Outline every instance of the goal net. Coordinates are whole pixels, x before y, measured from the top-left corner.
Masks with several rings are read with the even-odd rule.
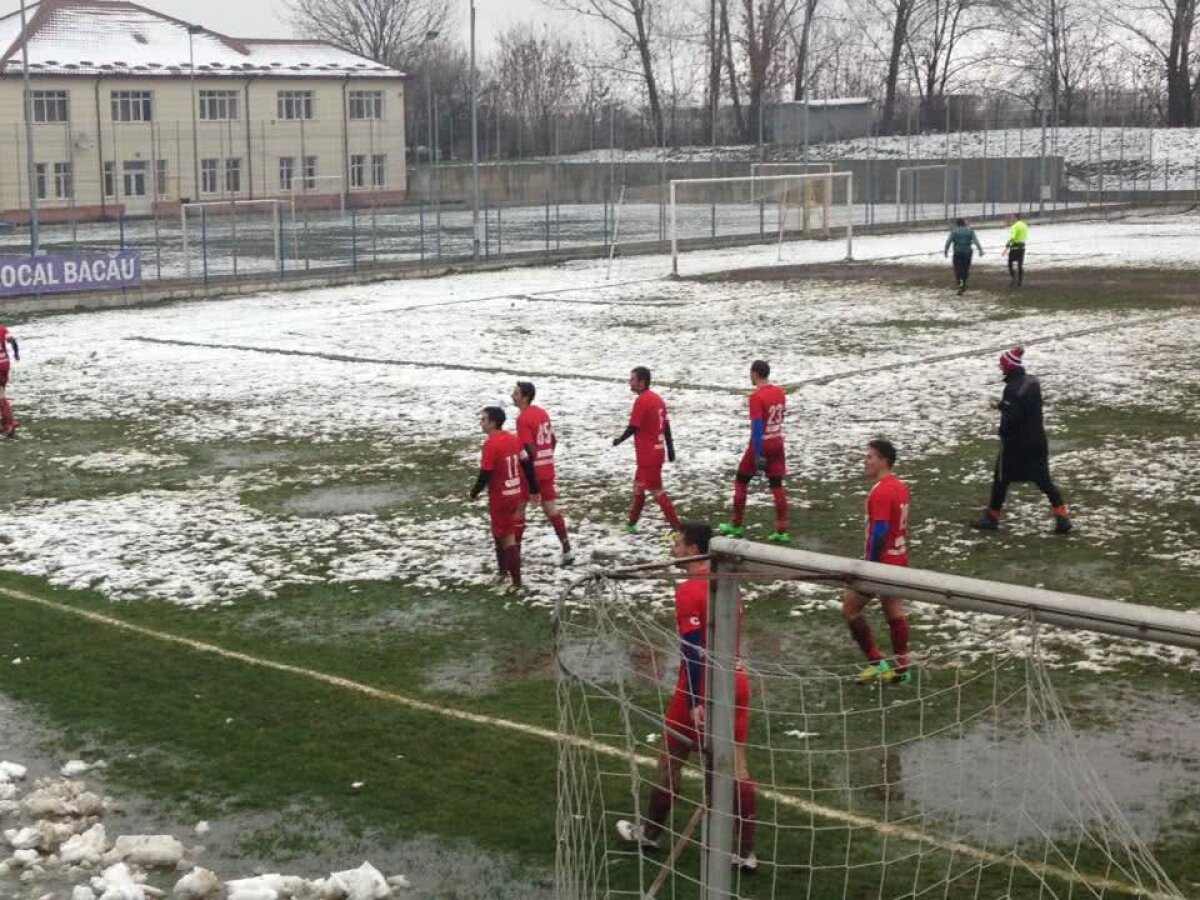
[[[853,246],[853,173],[828,171],[804,173],[673,180],[669,183],[668,221],[672,258],[672,274],[679,274],[679,250],[692,247],[731,246],[755,243],[776,245],[776,259],[782,259],[785,244],[792,241],[836,238],[845,240],[845,258],[851,258]]]
[[[951,164],[923,164],[915,166],[902,166],[897,168],[895,193],[896,199],[895,221],[924,221],[932,219],[948,219],[958,214],[961,197],[961,167]]]
[[[187,203],[180,206],[180,221],[185,272],[187,276],[241,275],[257,272],[276,272],[281,269],[283,248],[282,239],[284,203],[275,199],[235,200]]]
[[[1141,839],[1088,759],[1088,745],[1073,727],[1051,677],[1050,623],[1103,630],[1192,647],[1200,646],[1200,624],[1187,615],[917,571],[874,573],[892,567],[717,538],[710,587],[703,751],[690,754],[654,851],[623,840],[616,822],[648,822],[650,789],[660,781],[658,761],[679,665],[679,640],[672,612],[673,575],[664,568],[598,572],[581,580],[560,602],[555,619],[559,730],[556,891],[557,898],[662,897],[806,898],[1088,898],[1130,896],[1180,899],[1183,895]],[[833,595],[812,605],[829,627],[804,628],[808,641],[781,633],[781,613],[759,596],[739,624],[736,610],[752,582],[780,587],[782,582],[824,583],[942,603],[938,618],[970,617],[969,635],[943,647],[921,647],[909,683],[860,687],[855,654]],[[734,680],[740,669],[750,681],[749,736],[742,746],[748,772],[738,772],[733,747]],[[751,844],[746,843],[750,819],[736,780],[749,777],[758,802]],[[759,861],[753,877],[731,862],[752,851]]]

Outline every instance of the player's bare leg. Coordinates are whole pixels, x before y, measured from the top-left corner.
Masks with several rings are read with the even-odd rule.
[[[669,496],[665,490],[659,490],[652,493],[665,518],[673,531],[677,531],[681,529],[682,523]]]
[[[897,597],[880,597],[881,605],[889,627],[895,675],[902,679],[907,679],[910,661],[908,653],[910,634],[909,625],[904,610],[902,598]]]

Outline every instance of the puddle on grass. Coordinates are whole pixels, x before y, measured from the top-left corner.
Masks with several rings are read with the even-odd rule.
[[[394,484],[361,484],[357,485],[331,485],[314,487],[300,491],[280,503],[281,511],[302,516],[348,515],[374,513],[408,502],[417,497],[418,492],[410,487],[401,487]]]
[[[1056,839],[1074,839],[1084,829],[1097,823],[1097,799],[1090,780],[1065,747],[1064,735],[1048,727],[1033,735],[1006,736],[1001,724],[999,738],[983,727],[954,740],[926,739],[900,749],[900,790],[905,800],[933,818],[952,823],[960,836],[998,848],[1043,839],[1043,832]],[[1172,830],[1175,804],[1200,791],[1200,767],[1193,755],[1200,744],[1200,709],[1183,701],[1173,705],[1143,696],[1134,704],[1127,695],[1121,702],[1124,715],[1118,726],[1076,730],[1076,749],[1141,840],[1152,842]]]
[[[496,661],[490,656],[477,653],[467,658],[446,661],[433,666],[426,671],[423,685],[426,690],[476,697],[484,695],[495,689],[498,683],[498,671]]]
[[[291,461],[297,457],[293,451],[285,449],[262,449],[224,448],[213,451],[211,458],[212,465],[217,469],[236,470],[259,468]]]

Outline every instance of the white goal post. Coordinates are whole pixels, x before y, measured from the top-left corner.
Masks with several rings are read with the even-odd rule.
[[[809,196],[809,185],[818,184],[823,187],[822,194],[823,226],[827,235],[831,228],[831,214],[833,187],[835,183],[845,184],[845,220],[846,260],[853,259],[853,173],[849,171],[831,171],[826,172],[763,176],[738,176],[715,178],[677,179],[669,181],[669,226],[673,276],[678,274],[679,240],[679,190],[699,186],[706,186],[713,190],[727,189],[734,193],[740,188],[747,189],[753,205],[761,202],[759,188],[765,186],[779,190],[779,219],[778,240],[781,248],[786,235],[786,213],[789,201],[789,192],[798,188],[799,198],[793,194],[790,199],[803,209],[803,232],[808,232]]]
[[[954,172],[954,205],[957,210],[961,197],[961,167],[956,164],[943,163],[899,167],[896,172],[896,203],[895,222],[902,222],[902,213],[909,203],[918,206],[917,189],[918,180],[922,172],[942,171],[943,175],[942,182],[942,201],[946,218],[951,200],[950,175]],[[906,177],[912,186],[908,202],[903,200],[903,187]],[[921,219],[918,209],[916,219]]]
[[[182,237],[182,248],[185,264],[185,275],[190,278],[192,274],[192,262],[189,250],[189,212],[193,211],[199,215],[206,215],[210,209],[216,214],[230,220],[232,234],[236,244],[237,236],[236,232],[239,214],[257,209],[265,209],[270,211],[272,249],[274,266],[277,270],[281,266],[282,250],[282,228],[281,215],[284,201],[276,199],[262,199],[258,200],[238,200],[206,201],[180,204],[180,217]]]
[[[347,191],[344,186],[343,175],[314,175],[309,177],[299,176],[293,176],[291,189],[283,193],[294,205],[297,199],[317,195],[336,192],[339,199],[339,214],[344,218],[346,214],[346,201]],[[331,183],[332,190],[322,191],[319,186],[322,183]],[[311,183],[312,187],[307,186]]]

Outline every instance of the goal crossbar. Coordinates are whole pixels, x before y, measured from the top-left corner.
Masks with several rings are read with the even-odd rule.
[[[716,177],[685,179],[673,179],[669,181],[670,233],[670,241],[672,261],[672,275],[678,275],[678,248],[677,189],[681,186],[732,184],[736,182],[747,182],[752,184],[771,183],[791,183],[801,181],[827,181],[831,183],[835,179],[844,179],[847,186],[847,206],[853,203],[853,173],[849,171],[798,173],[785,175]],[[845,228],[846,244],[846,260],[853,259],[853,213],[847,215]]]
[[[899,595],[909,599],[954,608],[1011,617],[1031,615],[1041,623],[1115,636],[1200,650],[1200,616],[1167,609],[1081,595],[840,557],[801,549],[776,547],[739,539],[714,537],[709,548],[720,567],[736,567],[740,572],[797,578],[812,582],[840,584],[864,593]]]

